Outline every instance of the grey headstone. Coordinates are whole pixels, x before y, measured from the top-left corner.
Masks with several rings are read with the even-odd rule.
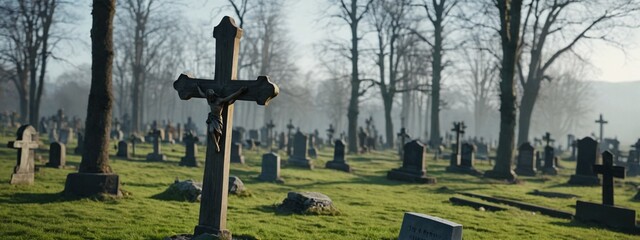
[[[594,172],[592,166],[598,163],[598,142],[590,137],[586,137],[577,141],[577,158],[576,173],[570,177],[569,184],[578,185],[600,185],[600,180]]]
[[[397,180],[410,182],[427,183],[436,183],[436,179],[434,177],[430,177],[426,175],[425,161],[424,160],[425,147],[422,143],[417,140],[413,140],[413,141],[406,143],[403,149],[403,162],[402,167],[389,171],[386,178],[393,180]]]
[[[544,165],[542,169],[542,173],[549,175],[557,175],[558,171],[555,162],[555,150],[553,147],[549,146],[545,146],[544,151]]]
[[[116,157],[127,158],[129,158],[130,157],[128,149],[128,144],[126,141],[122,140],[118,142],[117,149]]]
[[[181,166],[197,167],[198,163],[196,158],[197,154],[197,143],[199,142],[199,138],[196,136],[190,133],[188,133],[183,137],[183,141],[185,146],[185,156],[181,158],[181,162],[178,164]]]
[[[307,152],[308,143],[307,136],[299,131],[297,131],[294,137],[293,150],[293,154],[289,159],[287,163],[291,165],[309,169],[313,169],[312,160],[308,158]]]
[[[404,216],[398,240],[462,240],[462,230],[463,226],[460,224],[436,217],[420,213],[406,212]]]
[[[258,178],[263,181],[276,182],[282,183],[283,181],[280,176],[280,158],[278,154],[271,152],[262,155],[262,168],[260,176]]]
[[[516,174],[526,176],[535,176],[536,174],[535,157],[534,159],[535,152],[534,147],[528,142],[524,142],[526,143],[521,144],[518,150],[517,164],[515,170]]]
[[[351,172],[352,170],[350,166],[345,162],[345,145],[343,141],[341,140],[335,140],[334,145],[334,157],[332,161],[327,162],[325,166],[326,168],[339,170],[347,172]]]
[[[7,144],[7,148],[18,149],[17,160],[17,164],[14,168],[10,183],[13,185],[18,184],[32,184],[34,181],[35,164],[34,159],[35,155],[35,151],[38,147],[37,136],[36,130],[30,125],[23,125],[18,129],[16,141],[11,141]]]
[[[231,147],[230,162],[235,163],[239,163],[244,164],[244,157],[242,154],[242,144],[235,142],[237,143],[232,143]]]

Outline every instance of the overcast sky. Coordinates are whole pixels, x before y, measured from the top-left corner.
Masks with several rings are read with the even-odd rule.
[[[628,32],[628,43],[624,52],[619,49],[606,44],[592,41],[583,53],[596,68],[593,75],[588,80],[616,82],[640,81],[640,39],[639,35],[640,30]],[[323,40],[327,34],[336,34],[325,30],[323,24],[319,23],[324,13],[326,0],[306,0],[304,1],[289,1],[286,18],[290,31],[290,35],[295,43],[299,59],[298,64],[302,72],[313,69],[316,62],[314,58],[313,44]],[[90,49],[91,5],[87,3],[76,7],[75,11],[80,19],[72,25],[73,36],[78,36],[80,40],[61,46],[56,55],[62,57],[66,61],[55,61],[49,66],[50,79],[55,79],[63,72],[83,63],[90,64]],[[206,1],[190,0],[184,2],[184,9],[189,9],[189,14],[184,14],[187,19],[195,24],[205,22],[210,22],[210,30],[225,15],[234,16],[233,11],[227,10],[216,14],[214,10],[227,1]]]

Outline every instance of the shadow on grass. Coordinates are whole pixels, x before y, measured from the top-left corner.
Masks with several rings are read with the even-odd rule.
[[[640,233],[640,227],[639,229],[636,225],[636,228],[632,230],[630,229],[623,229],[607,227],[607,226],[589,222],[584,222],[577,220],[573,220],[569,222],[551,222],[551,224],[567,227],[577,228],[590,229],[595,228],[595,229],[612,231],[615,232],[628,234],[639,235]]]
[[[58,202],[70,201],[75,199],[70,198],[66,197],[60,192],[58,193],[16,193],[11,195],[4,199],[0,199],[0,203],[19,204],[34,204],[32,203],[42,204]]]

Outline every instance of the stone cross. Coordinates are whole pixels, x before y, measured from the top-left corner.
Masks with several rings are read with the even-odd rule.
[[[333,142],[333,136],[335,132],[335,130],[332,124],[330,124],[328,129],[326,130],[327,132],[328,142],[331,143]]]
[[[272,151],[272,143],[274,138],[273,131],[273,127],[274,129],[276,125],[274,124],[272,118],[266,125],[266,127],[268,131],[268,146]]]
[[[603,182],[602,187],[603,191],[602,196],[604,206],[605,205],[614,205],[614,184],[613,177],[624,179],[625,175],[625,168],[620,166],[613,166],[613,155],[610,151],[606,151],[602,153],[603,161],[603,165],[593,165],[593,169],[594,173],[603,175]]]
[[[373,117],[371,116],[367,119],[365,119],[366,128],[367,132],[371,132],[372,128],[371,130],[373,122]]]
[[[220,238],[231,239],[231,234],[226,228],[228,187],[232,123],[233,119],[233,100],[254,101],[261,105],[267,105],[270,100],[278,95],[280,89],[265,76],[261,76],[251,81],[242,81],[236,80],[239,45],[243,30],[239,28],[231,17],[225,16],[213,32],[213,36],[216,40],[215,63],[215,80],[195,79],[183,74],[173,84],[181,100],[187,100],[191,98],[206,98],[212,110],[209,114],[207,145],[203,183],[199,216],[199,222],[194,231],[196,236],[205,233],[216,234]],[[207,96],[202,96],[203,89]],[[218,99],[211,98],[217,95]]]
[[[605,120],[604,119],[602,114],[600,114],[599,119],[596,120],[595,123],[598,123],[600,127],[600,133],[599,138],[600,148],[603,149],[603,138],[604,134],[603,132],[604,124],[606,124],[609,122]]]
[[[551,134],[548,132],[546,132],[542,139],[542,140],[546,141],[546,145],[547,147],[551,145],[549,144],[552,143],[556,140],[551,138]]]
[[[17,140],[8,142],[7,147],[18,150],[17,155],[17,164],[14,168],[14,172],[11,177],[11,184],[32,184],[34,180],[35,163],[34,162],[35,151],[34,150],[38,148],[37,133],[35,129],[30,125],[22,125],[17,132]]]
[[[405,143],[406,145],[406,140],[410,138],[410,135],[407,133],[405,128],[403,126],[400,131],[397,135],[400,139],[401,143],[400,147],[400,151],[399,152],[400,156],[403,156],[403,151]]]
[[[450,166],[459,166],[461,160],[460,156],[461,150],[461,140],[462,136],[465,132],[466,127],[464,123],[465,122],[455,122],[453,123],[454,127],[450,130],[456,133],[456,147],[453,152],[453,154],[451,158],[451,161]]]
[[[287,155],[290,156],[292,155],[293,139],[292,135],[292,131],[295,127],[292,123],[292,119],[289,119],[289,123],[286,126],[287,130],[288,128],[287,137],[288,141],[287,146]]]

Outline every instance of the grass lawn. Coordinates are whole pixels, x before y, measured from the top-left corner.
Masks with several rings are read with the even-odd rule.
[[[514,199],[574,213],[575,199],[548,198],[526,194],[534,189],[575,194],[582,200],[601,202],[601,187],[575,187],[566,184],[576,164],[572,162],[562,161],[563,168],[558,176],[522,177],[523,183],[515,185],[461,174],[446,173],[444,169],[449,164],[446,160],[435,161],[427,154],[428,173],[439,180],[435,185],[409,184],[385,179],[387,171],[401,165],[394,151],[377,152],[361,155],[347,155],[347,161],[356,170],[352,174],[324,169],[324,163],[332,158],[332,148],[319,149],[314,171],[283,167],[281,174],[286,184],[265,183],[255,180],[260,171],[261,152],[244,150],[246,165],[231,164],[231,174],[241,178],[251,193],[248,197],[229,196],[228,229],[236,236],[245,236],[257,239],[397,239],[404,212],[410,211],[432,215],[462,224],[464,239],[640,239],[640,237],[610,230],[594,225],[545,216],[511,207],[506,211],[496,212],[480,211],[470,207],[452,205],[447,199],[457,195],[452,191],[463,191]],[[129,160],[111,158],[111,167],[119,174],[123,188],[130,195],[116,200],[66,199],[60,194],[64,187],[66,175],[77,170],[71,169],[40,168],[35,177],[35,184],[31,186],[11,186],[9,182],[15,160],[16,151],[6,147],[6,142],[15,139],[11,136],[0,136],[0,235],[2,239],[159,239],[176,234],[191,233],[197,223],[199,203],[161,200],[153,197],[165,190],[176,178],[202,180],[203,168],[179,167],[178,162],[184,151],[183,145],[164,145],[163,150],[170,161],[159,163],[144,162],[145,155],[152,150],[149,144],[137,144],[137,156]],[[276,214],[274,206],[282,201],[289,191],[317,191],[329,196],[342,214],[335,216],[295,215]],[[615,199],[617,205],[639,210],[640,202],[631,201],[636,192],[633,182],[640,183],[640,178],[636,177],[616,182]],[[67,146],[67,166],[79,166],[80,157],[73,154],[74,143]],[[203,166],[204,147],[199,146],[199,160]],[[481,170],[491,169],[484,161],[476,165]],[[48,151],[40,150],[41,159],[47,159]],[[44,138],[41,149],[48,149],[48,144]],[[280,151],[280,156],[286,160],[286,154]],[[45,164],[36,160],[37,165]]]

